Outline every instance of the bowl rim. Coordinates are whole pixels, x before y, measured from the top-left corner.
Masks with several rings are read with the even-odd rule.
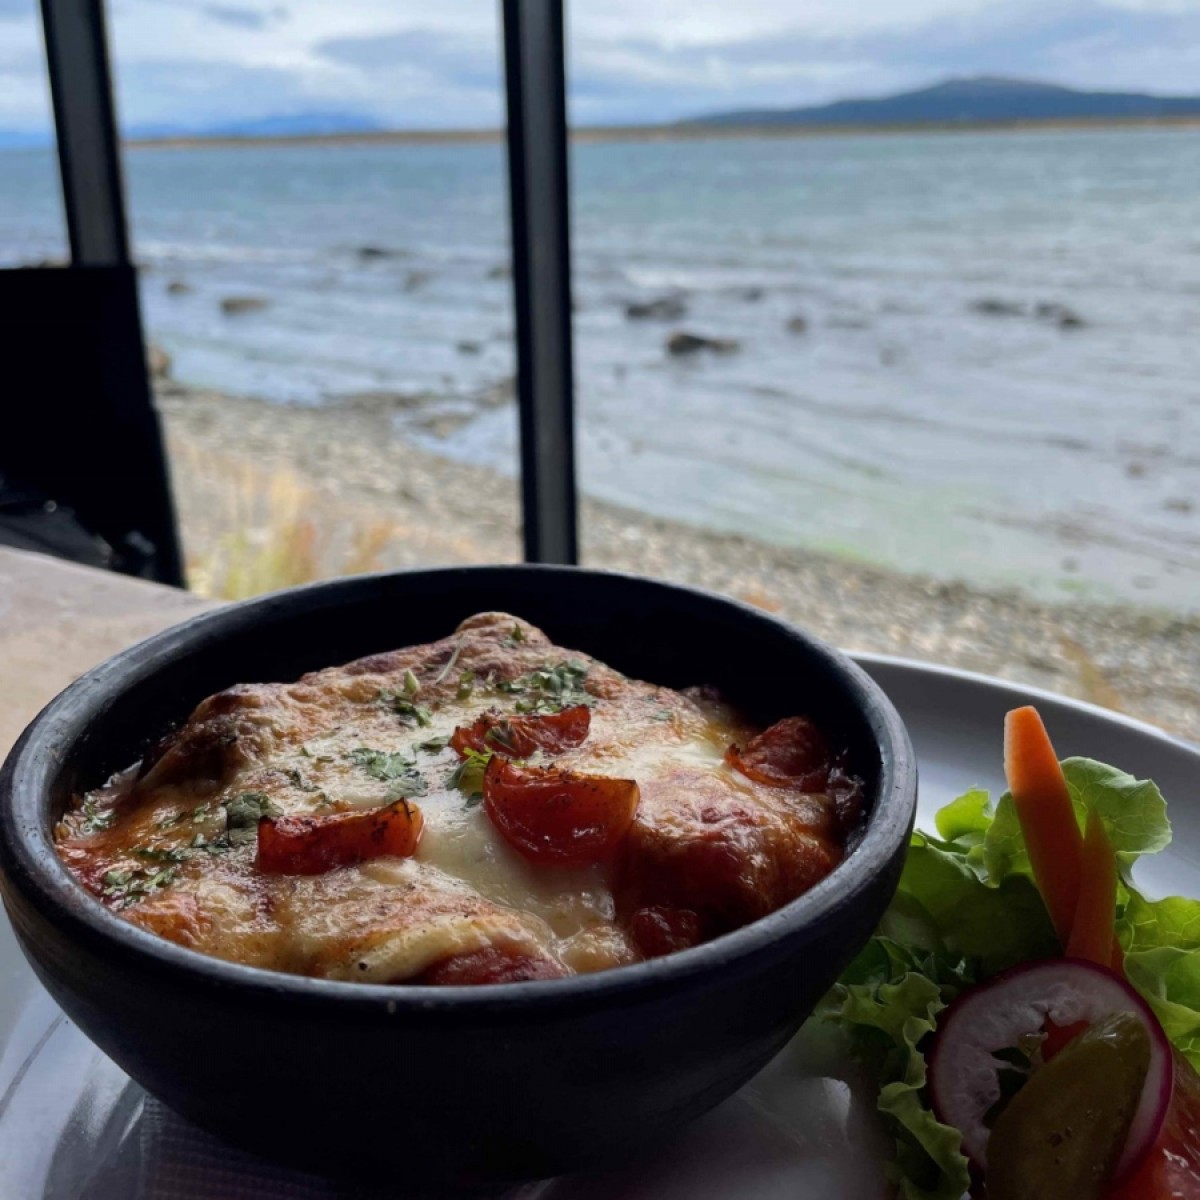
[[[867,892],[907,842],[916,812],[916,758],[907,730],[889,698],[867,673],[844,654],[799,627],[745,603],[713,591],[621,571],[543,564],[489,564],[363,574],[316,582],[225,605],[192,616],[117,653],[88,671],[51,700],[25,729],[0,770],[0,883],[8,906],[8,887],[39,898],[35,908],[70,940],[102,945],[105,957],[117,956],[182,981],[236,990],[248,1001],[340,1006],[347,1011],[419,1014],[428,1018],[589,1011],[633,991],[645,999],[665,995],[699,977],[721,972],[799,939]],[[839,865],[810,890],[763,917],[701,945],[642,962],[559,979],[502,984],[431,987],[322,979],[231,962],[184,947],[123,920],[86,893],[58,856],[45,812],[52,780],[98,711],[126,688],[167,668],[208,641],[219,641],[234,629],[290,611],[329,608],[336,597],[392,583],[435,576],[449,584],[516,572],[542,575],[548,580],[564,576],[600,577],[630,586],[699,599],[727,610],[732,619],[768,626],[796,642],[841,677],[881,753],[878,789],[861,838]]]

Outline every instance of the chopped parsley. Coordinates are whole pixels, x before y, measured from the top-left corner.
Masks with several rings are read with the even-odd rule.
[[[112,827],[116,820],[117,813],[112,809],[101,811],[97,808],[97,803],[94,797],[89,796],[85,799],[81,808],[81,821],[79,827],[80,832],[84,834],[91,834],[103,831]]]
[[[212,856],[220,855],[231,849],[231,844],[224,837],[213,840],[206,839],[203,834],[197,832],[189,845],[189,849],[196,851],[203,851]]]
[[[475,673],[473,670],[464,670],[460,675],[459,681],[456,693],[456,700],[463,702],[469,700],[472,695],[474,687]]]
[[[507,719],[503,719],[486,731],[485,740],[510,756],[517,754],[517,747],[514,742],[514,737],[511,723]]]
[[[449,745],[450,738],[447,734],[443,736],[435,737],[418,743],[414,743],[413,748],[414,752],[420,752],[436,754],[442,751]]]
[[[381,689],[378,699],[380,704],[391,709],[406,725],[427,726],[431,723],[431,715],[428,709],[415,703],[411,697],[390,689]]]
[[[159,868],[133,867],[108,870],[102,878],[102,895],[112,901],[119,911],[174,883],[179,868],[173,864]]]
[[[287,768],[284,772],[285,776],[294,787],[303,792],[310,793],[320,790],[316,785],[309,782],[298,768]]]
[[[434,684],[440,684],[451,672],[454,668],[457,662],[462,649],[461,644],[456,644],[451,655],[434,680]]]
[[[327,753],[314,753],[308,742],[301,745],[299,750],[300,754],[319,763],[326,763],[334,761],[334,755]]]
[[[515,708],[521,713],[554,713],[575,705],[591,705],[593,698],[583,685],[588,673],[588,666],[576,661],[564,661],[552,667],[535,670],[513,680],[496,683],[499,691],[520,696]]]
[[[466,796],[468,808],[482,800],[483,788],[483,775],[492,757],[492,751],[479,752],[468,748],[465,759],[455,768],[446,781],[446,786],[460,790]]]
[[[414,760],[401,752],[391,753],[366,747],[359,747],[347,753],[346,758],[363,769],[373,778],[383,781],[391,781],[409,772],[415,764]]]
[[[224,806],[226,811],[226,829],[224,840],[231,846],[240,846],[256,840],[258,823],[264,817],[277,816],[279,811],[266,793],[259,791],[247,791],[226,802]]]
[[[389,784],[387,793],[389,801],[394,801],[398,799],[407,799],[426,795],[427,785],[423,776],[419,772],[413,771],[403,776],[396,778]]]
[[[366,771],[371,777],[389,784],[388,795],[393,800],[424,795],[427,789],[424,778],[415,768],[415,761],[401,752],[390,753],[365,747],[360,747],[351,751],[346,757]]]
[[[403,678],[403,691],[406,696],[411,699],[415,699],[419,694],[421,690],[421,684],[414,672],[410,668],[406,668]]]
[[[514,624],[512,630],[505,640],[505,645],[515,645],[520,644],[526,641],[526,636],[524,631],[520,625]]]
[[[135,857],[151,862],[155,862],[177,864],[183,862],[188,856],[185,849],[170,847],[136,847],[131,851]]]

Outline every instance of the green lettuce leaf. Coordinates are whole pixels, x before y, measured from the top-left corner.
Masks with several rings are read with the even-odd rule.
[[[967,860],[968,854],[956,849],[953,843],[934,841],[917,832],[913,835],[900,885],[902,911],[914,912],[914,905],[929,918],[929,931],[940,939],[941,948],[975,960],[984,977],[1023,961],[1051,956],[1058,952],[1057,941],[1039,893],[1029,877],[1011,876],[993,887],[981,880]],[[894,932],[886,915],[882,928],[889,933]]]
[[[878,1107],[896,1145],[891,1175],[902,1200],[959,1200],[970,1182],[958,1132],[938,1123],[925,1096],[925,1053],[939,1013],[964,987],[1017,964],[1061,953],[1044,904],[1036,888],[1011,794],[1005,793],[993,809],[988,792],[973,788],[941,809],[935,816],[935,833],[914,832],[897,892],[876,933],[827,998],[820,1013],[850,1031],[857,1052],[869,1062],[881,1083]],[[1101,816],[1120,867],[1117,924],[1128,978],[1153,1007],[1173,1043],[1200,1069],[1200,901],[1176,897],[1150,902],[1132,882],[1132,866],[1139,857],[1165,849],[1172,837],[1164,799],[1155,785],[1095,760],[1073,757],[1062,764],[1081,830],[1093,810]]]
[[[1062,767],[1081,829],[1085,827],[1087,816],[1093,810],[1099,814],[1126,880],[1134,861],[1141,855],[1161,851],[1171,842],[1171,831],[1166,812],[1166,802],[1154,782],[1140,780],[1114,767],[1086,758],[1075,757],[1063,760]],[[996,882],[1011,874],[1032,874],[1012,795],[1005,791],[998,804],[994,816],[983,837],[982,863],[990,880]]]
[[[1118,933],[1125,952],[1125,972],[1128,979],[1150,1004],[1173,1044],[1200,1071],[1200,901],[1182,897],[1169,897],[1156,901],[1149,901],[1130,885],[1121,889],[1126,899],[1118,924]]]
[[[961,1152],[959,1131],[939,1123],[925,1101],[926,1062],[919,1045],[935,1028],[937,1015],[969,980],[964,960],[918,951],[880,935],[872,940],[848,970],[825,1003],[823,1014],[849,1030],[860,1055],[871,1063],[882,1082],[877,1106],[895,1141],[895,1156],[888,1173],[903,1200],[960,1200],[970,1184],[967,1162]]]

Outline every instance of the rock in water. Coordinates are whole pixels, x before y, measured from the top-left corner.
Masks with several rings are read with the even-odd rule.
[[[404,292],[412,292],[418,290],[429,282],[432,277],[430,272],[418,270],[408,271],[404,281],[403,288]]]
[[[169,353],[161,346],[152,342],[147,347],[146,362],[149,373],[152,380],[164,380],[170,377],[171,369],[171,359]]]
[[[221,299],[220,303],[221,311],[227,315],[235,315],[264,310],[268,305],[268,299],[258,296],[228,296]]]
[[[1034,315],[1039,319],[1049,321],[1057,324],[1059,328],[1066,329],[1082,328],[1086,323],[1075,311],[1060,303],[1043,302],[1036,305]]]
[[[671,334],[666,343],[667,352],[674,356],[687,356],[703,351],[721,354],[730,354],[740,350],[740,343],[735,339],[707,337],[684,331],[678,331]]]
[[[664,296],[653,300],[628,303],[625,308],[626,318],[632,320],[676,320],[684,316],[687,310],[684,302],[679,296]]]
[[[191,286],[185,281],[181,279],[174,279],[167,284],[166,291],[168,295],[181,295],[190,293],[192,290]]]
[[[786,325],[787,332],[794,335],[802,335],[806,333],[808,329],[808,322],[804,316],[796,315],[789,319]]]
[[[397,256],[396,252],[386,248],[374,245],[365,245],[358,248],[357,253],[358,258],[363,261],[374,261]]]
[[[970,306],[971,310],[982,315],[995,316],[1019,316],[1024,314],[1024,307],[1021,303],[994,298],[985,298],[973,302]]]
[[[477,355],[481,353],[482,349],[481,343],[476,341],[464,340],[457,343],[457,349],[460,354],[467,355]]]

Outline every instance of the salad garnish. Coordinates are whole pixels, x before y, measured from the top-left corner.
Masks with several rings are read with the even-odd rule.
[[[879,1081],[878,1107],[896,1145],[889,1176],[902,1200],[959,1200],[967,1193],[993,1200],[1200,1200],[1200,900],[1181,897],[1149,900],[1133,881],[1134,863],[1167,847],[1172,837],[1164,799],[1156,786],[1096,760],[1076,757],[1059,762],[1038,712],[1030,706],[1007,714],[1003,760],[1009,788],[994,805],[985,790],[969,790],[936,813],[934,832],[914,831],[898,890],[876,933],[825,1000],[820,1015],[846,1030]]]

